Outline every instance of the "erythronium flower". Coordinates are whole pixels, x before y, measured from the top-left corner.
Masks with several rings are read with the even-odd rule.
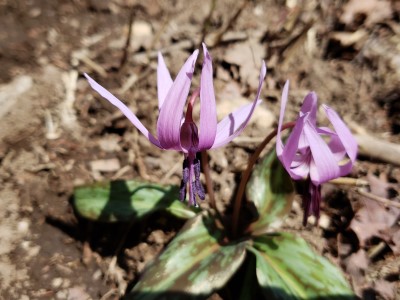
[[[238,109],[217,123],[216,107],[213,83],[213,76],[212,61],[205,44],[203,44],[204,58],[200,80],[200,87],[192,93],[187,106],[186,114],[182,116],[188,96],[195,65],[198,54],[198,49],[189,57],[179,72],[174,82],[173,81],[160,52],[158,58],[157,78],[159,113],[157,124],[157,137],[151,134],[128,107],[86,74],[85,75],[92,88],[118,108],[133,124],[136,128],[144,134],[151,143],[162,149],[179,151],[184,153],[183,173],[179,198],[183,201],[186,197],[186,191],[188,186],[190,204],[196,205],[196,195],[204,201],[205,195],[200,179],[200,163],[196,156],[197,152],[224,146],[240,134],[250,120],[256,106],[261,102],[259,98],[262,84],[266,74],[265,62],[262,64],[257,94],[253,102]],[[194,122],[192,116],[193,107],[198,97],[200,101],[200,129]]]
[[[310,92],[305,98],[297,120],[291,134],[288,138],[285,145],[283,144],[280,131],[282,127],[283,119],[288,96],[289,82],[286,83],[283,90],[277,137],[276,149],[278,157],[287,171],[294,180],[305,179],[307,184],[309,185],[307,194],[303,195],[304,215],[303,223],[306,224],[309,215],[314,215],[319,218],[320,205],[321,199],[321,184],[349,173],[355,161],[357,153],[357,143],[350,131],[335,111],[326,105],[322,106],[334,130],[326,127],[317,127],[316,123],[317,103],[317,97],[315,92]],[[328,138],[330,142],[326,143],[323,137]]]

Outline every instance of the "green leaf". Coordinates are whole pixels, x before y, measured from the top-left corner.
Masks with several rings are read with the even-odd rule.
[[[179,233],[172,241],[161,255],[154,260],[146,269],[140,280],[126,299],[186,299],[201,298],[224,286],[225,284],[241,265],[245,257],[246,249],[246,242],[241,242],[234,244],[223,245],[220,241],[224,236],[222,230],[217,228],[212,218],[204,213],[188,221]]]
[[[252,255],[247,255],[245,261],[242,266],[241,270],[244,269],[242,274],[239,270],[238,274],[241,275],[240,290],[239,297],[236,298],[239,300],[248,300],[259,299],[259,295],[257,295],[262,293],[258,291],[261,289],[258,285],[256,275],[256,258]]]
[[[248,227],[253,236],[264,234],[272,228],[277,228],[284,218],[290,211],[295,193],[293,183],[290,177],[278,159],[275,150],[269,152],[255,168],[246,187],[246,196],[256,207],[258,214],[258,219]]]
[[[174,186],[168,186],[168,187],[131,180],[120,180],[106,183],[96,183],[92,185],[76,187],[74,193],[74,206],[79,215],[90,220],[107,222],[128,221],[141,218],[146,215],[155,211],[164,210],[180,218],[188,219],[194,217],[199,210],[177,200],[178,191],[178,187]]]
[[[288,233],[273,234],[267,235],[254,238],[254,245],[247,248],[255,254],[257,262],[256,266],[256,270],[258,281],[263,290],[266,299],[351,299],[355,299],[354,295],[339,269],[332,265],[328,260],[312,251],[304,240]]]

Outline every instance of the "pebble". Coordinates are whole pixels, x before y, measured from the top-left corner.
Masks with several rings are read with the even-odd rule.
[[[56,295],[56,299],[62,300],[67,299],[68,299],[69,291],[67,290],[61,290],[57,292]]]
[[[99,269],[95,271],[92,276],[93,280],[96,281],[100,279],[102,275],[102,271]]]
[[[331,223],[331,220],[328,215],[324,214],[321,214],[318,224],[319,226],[320,227],[324,229],[328,229]]]
[[[54,278],[51,283],[51,286],[55,289],[56,289],[60,288],[63,283],[63,279],[61,278]]]
[[[22,221],[18,222],[17,228],[18,232],[25,235],[27,232],[28,234],[29,228],[29,221],[25,220],[20,220]]]

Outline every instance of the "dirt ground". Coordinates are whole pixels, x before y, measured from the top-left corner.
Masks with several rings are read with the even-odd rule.
[[[0,268],[0,299],[119,299],[137,280],[146,263],[158,255],[184,222],[159,213],[139,225],[90,223],[76,216],[71,205],[74,186],[105,180],[138,178],[165,184],[179,184],[182,161],[180,154],[156,149],[115,108],[92,91],[82,74],[87,72],[131,107],[141,121],[155,132],[158,113],[156,81],[157,51],[162,50],[172,74],[176,75],[186,58],[205,41],[213,58],[219,119],[237,107],[253,99],[258,83],[258,74],[262,58],[267,62],[268,72],[262,94],[263,101],[247,129],[227,147],[209,152],[218,208],[225,210],[249,156],[263,138],[278,124],[281,90],[286,80],[290,78],[290,97],[285,120],[294,119],[306,93],[315,90],[321,102],[330,105],[346,120],[360,144],[360,155],[350,176],[358,181],[325,184],[323,188],[322,216],[319,225],[301,226],[302,213],[298,198],[283,229],[293,231],[310,241],[316,250],[341,267],[357,294],[364,299],[400,299],[400,196],[400,113],[400,2],[387,0],[313,1],[290,0],[252,1],[115,0],[29,1],[1,0],[0,5]],[[231,299],[218,290],[210,299]],[[199,82],[198,68],[193,86]]]

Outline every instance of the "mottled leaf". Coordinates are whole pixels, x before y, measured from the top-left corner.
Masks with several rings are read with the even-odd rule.
[[[261,293],[258,284],[256,276],[256,258],[252,255],[247,255],[244,263],[241,269],[238,273],[242,280],[240,283],[240,292],[237,298],[239,300],[248,300],[259,299]],[[244,269],[243,273],[239,272]]]
[[[138,219],[152,212],[162,210],[167,211],[176,216],[181,218],[188,219],[194,217],[199,210],[177,200],[178,190],[177,186],[163,186],[131,180],[122,180],[105,183],[96,183],[92,185],[76,187],[74,193],[74,206],[79,215],[83,217],[91,220],[107,222],[130,221],[134,219]]]
[[[288,233],[281,233],[261,236],[254,238],[254,245],[248,249],[255,254],[257,262],[257,275],[258,281],[263,290],[266,299],[351,299],[355,299],[354,295],[339,269],[333,265],[326,259],[312,251],[304,240]]]
[[[246,187],[246,193],[247,199],[255,205],[258,213],[258,219],[248,227],[254,236],[263,234],[272,228],[276,228],[281,223],[283,219],[290,211],[295,194],[292,180],[277,158],[275,150],[272,150],[257,164]]]
[[[241,242],[234,244],[221,245],[221,239],[223,239],[223,232],[215,226],[213,218],[209,217],[204,213],[188,221],[182,229],[160,256],[155,259],[147,268],[137,284],[126,299],[191,299],[205,296],[211,294],[213,290],[223,287],[225,284],[241,265],[245,257],[246,249],[246,242]]]

